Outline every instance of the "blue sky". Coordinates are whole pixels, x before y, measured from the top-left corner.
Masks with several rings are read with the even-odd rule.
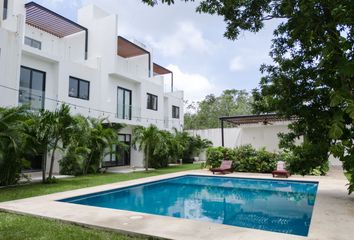
[[[198,101],[210,93],[219,94],[224,90],[233,88],[250,90],[257,87],[261,76],[259,70],[261,63],[271,63],[269,53],[273,31],[276,26],[277,22],[269,22],[262,31],[256,34],[247,32],[241,34],[238,40],[231,41],[224,38],[225,24],[221,17],[196,13],[195,8],[198,1],[194,3],[186,3],[177,0],[175,5],[169,6],[160,4],[152,8],[144,4],[139,0],[37,0],[36,2],[72,20],[76,20],[76,12],[79,7],[92,3],[111,13],[116,13],[119,17],[118,31],[120,35],[140,41],[153,49],[154,61],[174,71],[176,89],[177,88],[185,91],[185,98],[189,101]]]

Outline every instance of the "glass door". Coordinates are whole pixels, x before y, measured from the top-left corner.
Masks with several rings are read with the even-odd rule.
[[[19,103],[22,105],[27,104],[32,109],[44,109],[45,91],[45,72],[21,66],[20,80]]]
[[[118,86],[117,99],[117,117],[121,119],[126,119],[131,120],[132,104],[132,91],[130,90],[119,87]]]
[[[122,148],[116,145],[112,146],[114,150],[115,148],[116,154],[111,154],[105,159],[104,166],[106,167],[125,166],[129,166],[130,164],[130,158],[131,150],[130,152],[131,139],[131,135],[129,134],[119,134],[118,137],[120,142],[126,145],[127,146],[126,148]]]

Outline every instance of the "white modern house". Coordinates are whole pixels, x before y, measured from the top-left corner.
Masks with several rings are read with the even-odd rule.
[[[123,123],[127,126],[121,131],[119,137],[121,141],[130,144],[132,131],[138,125],[147,126],[154,123],[158,128],[169,130],[173,128],[181,129],[183,125],[183,91],[174,91],[173,82],[173,73],[155,62],[151,49],[134,40],[129,40],[119,35],[118,18],[116,14],[109,14],[93,5],[86,6],[78,10],[78,21],[74,22],[44,7],[33,2],[24,4],[23,0],[0,0],[0,106],[17,106],[23,104],[28,104],[34,109],[45,109],[54,110],[62,103],[70,104],[72,114],[80,114],[93,117],[104,117],[115,123]],[[134,166],[139,167],[143,165],[143,154],[133,149],[118,159],[107,157],[106,166]],[[34,159],[31,166],[35,169],[41,167]],[[57,165],[56,171],[60,170]]]

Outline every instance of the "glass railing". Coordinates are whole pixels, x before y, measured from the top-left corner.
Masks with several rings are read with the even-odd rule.
[[[43,91],[21,87],[20,86],[19,95],[19,104],[22,105],[27,105],[32,109],[38,110],[43,109],[44,109],[45,97],[45,92]]]
[[[119,119],[131,120],[135,120],[139,118],[140,118],[141,114],[140,108],[132,106],[133,105],[126,105],[118,104],[117,108],[117,112],[116,117]]]

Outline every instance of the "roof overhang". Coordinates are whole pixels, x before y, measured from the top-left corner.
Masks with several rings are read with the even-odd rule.
[[[87,29],[84,27],[58,14],[34,2],[30,2],[25,4],[26,12],[26,24],[27,24],[61,38],[83,31],[87,33]]]
[[[134,43],[130,41],[123,37],[119,36],[118,35],[117,42],[118,46],[117,50],[117,54],[122,57],[127,58],[143,55],[148,54],[150,55],[150,53],[146,50]]]
[[[159,75],[170,74],[174,73],[172,71],[159,65],[155,63],[153,63],[153,70],[154,74]]]
[[[246,124],[256,124],[261,123],[267,125],[265,124],[270,124],[271,122],[286,121],[290,121],[295,119],[294,117],[290,118],[288,118],[282,117],[276,114],[263,114],[259,115],[246,115],[236,116],[222,117],[218,118],[222,121],[230,123],[237,126],[239,125]]]

